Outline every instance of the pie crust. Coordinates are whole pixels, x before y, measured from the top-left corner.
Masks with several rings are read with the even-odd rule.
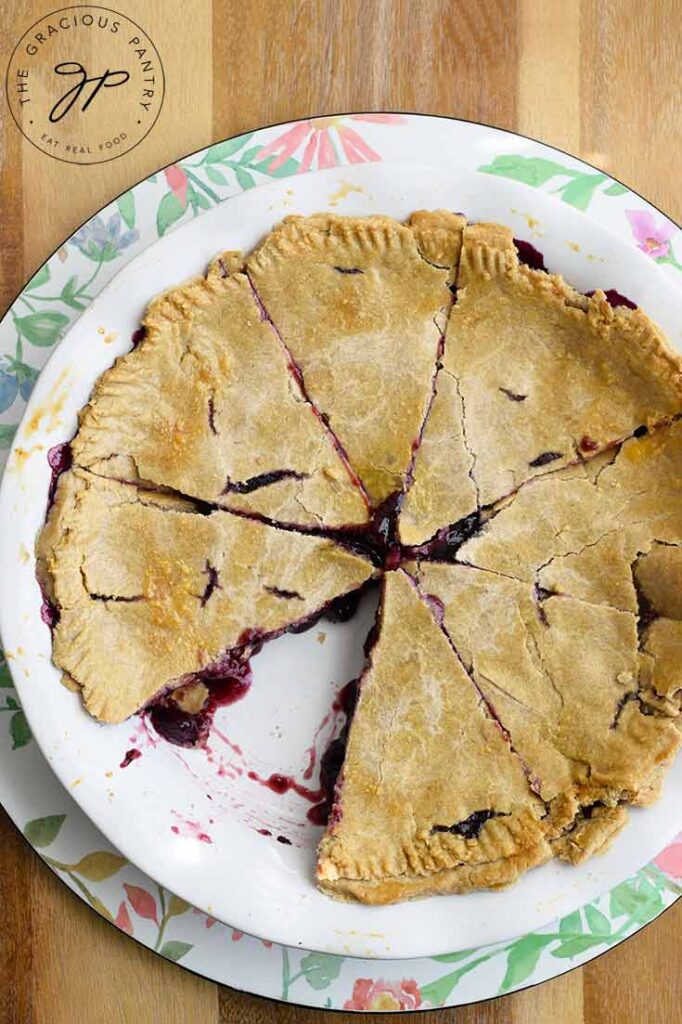
[[[332,896],[378,904],[424,895],[508,885],[527,869],[554,856],[575,863],[605,848],[627,820],[627,806],[652,802],[681,739],[682,679],[682,379],[680,361],[642,310],[610,305],[605,292],[582,296],[557,276],[523,265],[507,227],[467,223],[459,213],[419,211],[404,225],[387,218],[289,217],[249,256],[224,252],[205,274],[153,300],[144,318],[144,339],[98,380],[71,447],[72,467],[61,473],[37,548],[37,569],[53,630],[53,660],[96,718],[116,723],[172,692],[188,716],[202,705],[210,672],[238,667],[268,639],[314,620],[330,603],[382,576],[380,615],[347,736],[346,754],[318,861],[317,884]]]
[[[544,807],[528,785],[523,766],[487,708],[429,607],[406,572],[400,570],[385,574],[377,638],[363,676],[330,826],[320,845],[317,874],[320,886],[331,894],[377,904],[437,892],[455,892],[512,882],[521,871],[552,856],[540,820]]]
[[[121,722],[172,685],[177,686],[201,675],[229,651],[235,658],[246,656],[255,644],[309,618],[340,595],[359,588],[372,577],[372,565],[326,538],[274,529],[260,522],[220,510],[208,515],[200,514],[190,502],[102,478],[77,468],[61,476],[54,505],[37,546],[39,577],[60,615],[53,631],[53,659],[81,689],[87,710],[104,722]]]
[[[384,216],[359,220],[326,215],[288,218],[268,236],[247,262],[247,271],[262,304],[305,381],[307,393],[329,423],[375,507],[403,487],[431,397],[432,379],[442,342],[442,334],[453,297],[448,287],[458,257],[464,218],[443,212],[415,214],[405,227]]]
[[[272,327],[262,319],[247,277],[240,267],[239,254],[225,253],[211,264],[208,273],[162,295],[152,302],[143,319],[144,341],[99,378],[88,406],[81,413],[79,430],[72,444],[74,462],[99,473],[122,480],[142,480],[156,487],[167,487],[233,510],[243,510],[290,524],[333,527],[368,522],[368,507],[324,424],[317,418],[288,367],[286,355]]]
[[[559,277],[521,264],[509,229],[497,225],[479,224],[465,227],[457,281],[457,299],[449,319],[432,413],[415,464],[415,485],[406,502],[400,540],[413,545],[427,541],[444,523],[451,523],[499,500],[529,479],[607,449],[643,425],[652,426],[677,414],[682,404],[682,378],[679,358],[668,349],[662,333],[640,309],[612,308],[602,291],[589,298],[576,292]]]

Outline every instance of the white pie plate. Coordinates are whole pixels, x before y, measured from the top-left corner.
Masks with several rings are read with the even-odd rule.
[[[434,898],[380,909],[338,903],[320,894],[313,885],[314,854],[320,831],[306,821],[307,802],[294,794],[277,795],[247,778],[249,768],[266,777],[275,772],[302,778],[307,752],[339,686],[358,674],[362,661],[361,647],[373,614],[370,599],[350,623],[334,626],[323,621],[306,634],[284,637],[267,646],[253,661],[254,684],[245,701],[219,711],[208,754],[155,742],[137,719],[119,726],[100,726],[83,711],[78,696],[63,688],[50,661],[50,636],[40,617],[40,595],[34,576],[33,543],[42,523],[49,480],[46,449],[74,435],[77,415],[99,374],[127,349],[146,303],[154,294],[200,271],[218,250],[252,247],[283,215],[329,210],[358,215],[380,212],[403,218],[415,209],[442,207],[465,211],[472,220],[497,219],[543,250],[548,267],[562,272],[578,288],[611,287],[639,302],[667,332],[673,345],[680,348],[680,288],[638,251],[571,207],[526,186],[481,174],[455,175],[441,168],[404,164],[354,166],[276,182],[239,196],[158,241],[130,262],[80,317],[44,368],[18,431],[0,491],[0,630],[22,704],[45,757],[89,817],[134,864],[190,903],[244,931],[293,946],[348,955],[389,958],[428,956],[507,939],[571,912],[634,871],[659,851],[681,826],[682,759],[673,764],[659,802],[650,809],[633,811],[630,823],[607,854],[576,869],[553,862],[531,872],[509,891]],[[143,756],[122,770],[119,764],[130,747],[142,749]],[[277,834],[292,840],[289,846],[275,841]]]

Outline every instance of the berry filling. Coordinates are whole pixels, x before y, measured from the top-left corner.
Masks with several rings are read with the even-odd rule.
[[[124,757],[119,766],[121,768],[127,767],[136,760],[142,756],[142,752],[136,748],[130,748],[126,753]]]
[[[446,562],[455,562],[458,549],[481,529],[486,520],[482,510],[478,510],[438,532],[433,539],[419,546],[404,549],[405,558],[422,558],[433,561]]]
[[[225,494],[233,493],[242,494],[248,494],[260,489],[271,485],[285,479],[303,480],[305,476],[292,470],[282,469],[260,474],[243,481],[234,482],[228,481],[222,493]]]
[[[460,836],[466,839],[478,839],[485,823],[490,820],[496,817],[505,816],[500,812],[485,809],[473,812],[471,815],[461,821],[448,826],[444,825],[434,825],[431,830],[432,833],[448,833]]]
[[[207,581],[205,589],[200,599],[202,608],[204,607],[216,589],[222,589],[219,580],[218,570],[207,560],[204,571],[207,576]]]
[[[545,272],[549,272],[544,262],[544,255],[534,246],[528,242],[514,238],[514,244],[517,250],[519,261],[531,269]],[[616,289],[604,289],[604,294],[607,301],[613,308],[623,306],[633,310],[638,308],[637,304]],[[586,297],[592,297],[596,293],[593,289],[584,293]]]
[[[47,455],[47,459],[51,472],[51,478],[48,491],[48,504],[47,508],[48,512],[52,506],[54,499],[59,478],[61,474],[70,468],[72,464],[72,451],[70,443],[64,442],[56,445],[48,450]]]
[[[563,453],[555,451],[548,451],[540,454],[536,458],[529,462],[529,466],[535,468],[544,466],[563,457]]]
[[[544,256],[539,250],[530,243],[526,241],[514,238],[513,241],[518,254],[519,261],[531,269],[548,272],[547,268],[544,262]]]
[[[525,394],[516,393],[511,390],[504,387],[500,387],[499,390],[511,401],[518,403],[525,401],[527,397]]]
[[[162,738],[175,745],[185,747],[194,747],[203,745],[207,739],[216,710],[221,707],[230,705],[244,698],[250,689],[252,678],[249,660],[240,661],[228,654],[197,675],[185,681],[181,687],[159,698],[144,711],[156,731]],[[203,684],[205,692],[203,702],[197,711],[190,711],[181,705],[191,705],[193,691]]]
[[[633,310],[638,308],[636,303],[615,289],[605,289],[604,294],[608,303],[614,308],[621,306],[624,306]],[[589,298],[596,293],[592,290],[585,293]]]

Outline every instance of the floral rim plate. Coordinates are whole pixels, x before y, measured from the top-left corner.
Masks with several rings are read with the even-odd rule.
[[[682,843],[676,842],[630,879],[559,922],[512,941],[428,959],[406,961],[362,961],[262,944],[190,910],[185,902],[157,888],[110,849],[56,781],[31,738],[4,664],[0,669],[7,726],[0,740],[3,770],[0,791],[4,804],[28,839],[78,894],[124,929],[164,955],[216,980],[262,994],[317,1006],[357,1009],[413,1009],[469,1002],[551,977],[611,946],[656,916],[680,894],[673,879],[682,873]],[[519,136],[467,123],[414,115],[366,114],[320,119],[266,129],[217,144],[140,183],[85,224],[33,277],[0,326],[0,442],[7,446],[43,358],[104,284],[131,258],[175,225],[224,199],[280,176],[362,162],[405,162],[415,150],[432,163],[463,173],[479,170],[549,191],[636,246],[676,280],[681,268],[675,253],[681,240],[677,227],[617,182],[572,158]]]

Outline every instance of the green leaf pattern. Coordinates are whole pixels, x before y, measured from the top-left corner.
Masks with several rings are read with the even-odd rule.
[[[491,163],[479,166],[478,170],[484,173],[508,178],[536,188],[542,187],[552,181],[555,187],[551,189],[565,202],[582,211],[586,210],[597,190],[604,185],[603,195],[616,196],[625,194],[628,190],[618,182],[613,182],[606,174],[587,172],[543,158],[512,154],[495,156]],[[557,182],[553,179],[568,179]]]

